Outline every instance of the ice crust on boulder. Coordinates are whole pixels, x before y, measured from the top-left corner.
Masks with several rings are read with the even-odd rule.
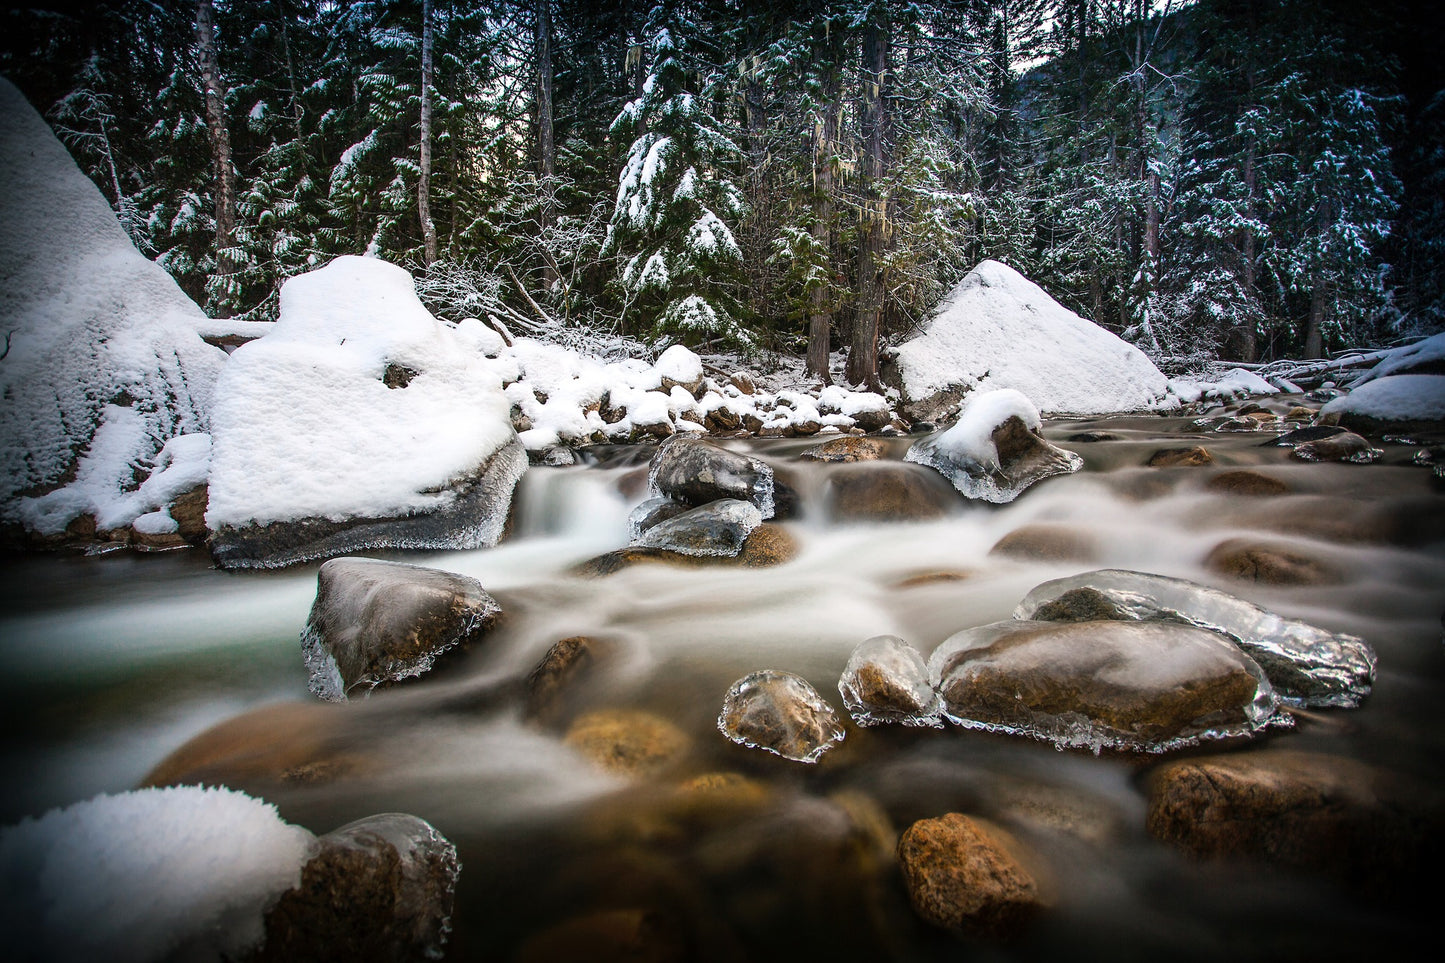
[[[207,523],[211,530],[257,528],[273,523],[334,522],[426,517],[451,509],[485,469],[483,505],[466,504],[465,516],[443,530],[402,533],[373,525],[349,538],[342,532],[319,549],[296,548],[281,557],[286,562],[369,547],[473,548],[496,543],[501,534],[512,489],[525,467],[500,384],[484,357],[467,347],[452,328],[439,324],[417,298],[408,271],[378,259],[344,256],[315,271],[289,279],[280,290],[280,316],[272,332],[235,350],[218,383],[212,419],[214,444]]]
[[[239,958],[264,938],[263,913],[276,898],[299,883],[304,864],[316,845],[316,837],[306,829],[283,822],[273,805],[227,788],[174,787],[101,795],[0,830],[0,873],[6,895],[0,909],[7,940],[19,943],[18,959],[105,960],[126,963],[167,959]]]
[[[1355,707],[1370,691],[1376,673],[1376,654],[1368,642],[1351,635],[1327,631],[1300,621],[1280,616],[1243,599],[1187,580],[1110,568],[1045,582],[1031,590],[1014,611],[1014,619],[1076,621],[1095,619],[1181,622],[1209,629],[1229,637],[1264,670],[1277,693],[1286,702],[1309,707]]]
[[[913,727],[939,727],[943,725],[938,697],[932,686],[926,661],[919,651],[898,636],[884,635],[868,639],[858,645],[850,656],[839,682],[839,691],[845,706],[855,722],[865,726],[895,723]]]
[[[208,408],[225,353],[203,342],[197,329],[208,320],[165,271],[136,250],[100,191],[80,170],[46,124],[12,84],[0,78],[0,332],[6,333],[8,350],[0,364],[0,516],[44,534],[56,534],[81,513],[95,514],[102,529],[121,527],[161,505],[135,495],[137,487],[160,466],[157,455],[172,437],[208,431]]]
[[[1091,414],[1150,409],[1169,404],[1167,379],[1140,350],[1061,305],[1035,284],[1001,262],[985,260],[964,278],[944,300],[921,334],[888,352],[902,393],[917,417],[936,419],[949,413],[951,402],[979,388],[1012,388],[1021,391],[1042,411],[1063,414]]]
[[[736,681],[727,692],[718,721],[719,731],[730,740],[745,747],[762,749],[793,761],[814,763],[845,736],[845,731],[832,708],[805,679],[792,673],[775,670],[758,670]]]
[[[969,395],[956,423],[947,429],[916,442],[905,455],[905,461],[926,465],[945,475],[964,496],[999,504],[1010,502],[1034,483],[1053,475],[1078,471],[1084,463],[1080,456],[1048,444],[1038,433],[1043,423],[1036,407],[1021,392],[1011,389],[998,389]]]
[[[738,499],[718,499],[660,521],[643,531],[632,543],[642,547],[662,549],[697,557],[732,557],[739,554],[747,538],[763,521],[762,513],[754,504]]]

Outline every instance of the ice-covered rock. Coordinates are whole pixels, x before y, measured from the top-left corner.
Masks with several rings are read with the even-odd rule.
[[[919,336],[883,353],[882,375],[902,391],[905,411],[913,420],[940,421],[952,416],[959,402],[974,390],[1011,387],[1022,392],[1042,410],[1054,413],[1093,414],[1148,409],[1170,403],[1167,379],[1142,352],[1106,330],[1061,306],[1038,286],[1001,262],[984,260],[951,291]]]
[[[1376,672],[1376,656],[1371,646],[1358,637],[1326,630],[1272,613],[1246,600],[1186,580],[1125,570],[1105,569],[1043,583],[1027,594],[1013,614],[1019,620],[1082,621],[1097,619],[1183,622],[1225,634],[1260,665],[1280,698],[1299,705],[1354,707],[1370,690]]]
[[[239,959],[263,940],[263,912],[283,893],[296,886],[317,839],[306,829],[283,822],[274,806],[231,789],[187,786],[102,795],[0,830],[0,878],[4,881],[0,912],[10,958],[18,960],[104,960],[139,963],[166,959]]]
[[[739,555],[748,536],[763,522],[762,514],[753,503],[736,499],[720,499],[691,509],[657,523],[646,529],[634,543],[643,547],[661,549],[698,557]]]
[[[629,513],[629,544],[638,544],[643,534],[658,524],[688,511],[691,506],[665,496],[656,496],[645,499]]]
[[[893,723],[917,727],[942,727],[938,697],[931,684],[926,661],[918,650],[896,636],[885,635],[871,638],[859,644],[850,656],[839,682],[839,690],[846,708],[855,721],[864,726]]]
[[[661,445],[651,461],[649,483],[653,496],[663,495],[696,507],[720,499],[740,499],[753,503],[767,520],[774,515],[774,478],[772,468],[761,461],[694,438],[678,437]]]
[[[226,353],[203,342],[197,330],[207,319],[162,268],[140,255],[97,187],[83,174],[40,116],[8,80],[0,79],[0,338],[0,515],[0,520],[19,523],[42,535],[60,534],[76,517],[93,515],[100,530],[120,528],[165,505],[136,495],[137,486],[159,467],[158,453],[175,436],[208,432],[211,396]]]
[[[1296,444],[1293,448],[1292,456],[1301,460],[1315,462],[1326,461],[1371,464],[1383,457],[1383,451],[1372,447],[1366,438],[1353,432],[1343,431],[1326,437]]]
[[[207,522],[213,532],[213,553],[222,567],[271,567],[368,548],[474,548],[495,544],[502,535],[513,490],[526,466],[526,456],[510,422],[509,405],[485,359],[462,345],[452,329],[439,324],[418,300],[408,272],[378,259],[344,256],[315,271],[289,279],[280,290],[280,317],[272,332],[235,350],[219,381],[212,418],[214,446]]]
[[[455,887],[461,869],[455,845],[423,819],[408,814],[386,813],[354,821],[319,838],[316,853],[305,863],[298,886],[284,893],[265,915],[265,942],[252,963],[267,963],[307,959],[394,960],[441,960],[450,930]]]
[[[474,578],[413,565],[361,558],[337,558],[322,565],[318,574],[318,590],[302,638],[303,655],[310,672],[310,690],[328,701],[345,701],[358,686],[365,690],[425,673],[442,653],[479,639],[495,622],[502,609]]]
[[[763,749],[794,761],[813,763],[844,737],[845,732],[834,711],[808,682],[795,674],[773,670],[759,670],[738,680],[728,689],[718,721],[718,729],[731,741],[747,747]]]
[[[944,717],[963,726],[1027,735],[1063,747],[1114,748],[1157,753],[1211,738],[1253,734],[1276,721],[1288,723],[1278,710],[1278,700],[1261,668],[1224,635],[1178,622],[1095,621],[1072,623],[1016,620],[995,623],[958,632],[940,644],[929,659],[930,676],[942,700]]]
[[[1022,393],[1008,388],[970,395],[954,426],[918,441],[908,451],[904,460],[929,466],[946,476],[965,497],[1002,504],[1012,501],[1027,488],[1049,476],[1077,471],[1083,466],[1082,457],[1049,444],[1041,435],[1042,420],[1036,407]]]

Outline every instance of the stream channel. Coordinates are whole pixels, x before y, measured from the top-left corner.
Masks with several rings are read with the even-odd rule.
[[[1146,833],[1146,778],[1161,756],[1057,749],[1040,741],[976,731],[849,727],[843,743],[812,767],[729,743],[715,728],[724,692],[737,678],[762,667],[800,673],[841,713],[837,679],[855,645],[874,635],[897,634],[926,654],[956,630],[1004,619],[1035,584],[1099,567],[1132,569],[1204,582],[1291,617],[1367,639],[1378,651],[1378,680],[1360,708],[1301,711],[1292,729],[1162,756],[1286,749],[1356,760],[1437,789],[1445,772],[1445,662],[1440,629],[1445,596],[1445,499],[1428,469],[1409,464],[1414,448],[1389,443],[1377,465],[1300,463],[1265,432],[1204,433],[1185,418],[1118,417],[1046,423],[1047,438],[1085,457],[1080,473],[1049,479],[1002,508],[964,502],[934,521],[845,523],[829,519],[828,465],[797,459],[816,439],[722,442],[767,460],[801,495],[800,517],[783,523],[798,543],[798,557],[776,568],[636,566],[591,580],[571,574],[577,563],[626,544],[628,510],[644,498],[648,448],[597,449],[575,468],[531,467],[520,485],[511,538],[491,551],[369,554],[474,575],[502,605],[505,620],[484,642],[419,679],[337,707],[310,696],[298,641],[315,593],[317,563],[274,572],[220,572],[203,551],[9,559],[0,571],[0,702],[5,712],[2,823],[138,784],[159,761],[204,730],[238,714],[257,711],[257,764],[234,766],[227,783],[277,804],[282,816],[319,834],[371,813],[403,810],[427,819],[459,847],[462,865],[447,959],[946,960],[1346,959],[1402,952],[1425,936],[1440,889],[1434,867],[1403,865],[1387,896],[1326,874],[1297,872],[1245,858],[1198,862]],[[899,833],[915,819],[961,811],[1006,828],[1042,858],[1048,906],[1009,942],[971,941],[931,927],[913,914],[892,851]],[[606,655],[571,696],[571,711],[638,708],[672,722],[689,742],[679,761],[656,775],[628,779],[596,769],[553,730],[525,724],[515,703],[491,698],[502,681],[523,678],[554,642],[576,635],[603,641]],[[1263,542],[1318,562],[1318,584],[1275,584],[1222,574],[1204,560],[1232,538]],[[1234,469],[1255,469],[1289,487],[1273,497],[1215,492],[1208,480]],[[1186,468],[1143,468],[1157,449],[1197,444],[1212,451],[1213,464]],[[1023,526],[1035,526],[1061,547],[1030,557],[990,551]],[[701,797],[677,788],[707,772],[745,776]],[[1067,441],[1084,431],[1109,431],[1111,441]],[[901,458],[909,439],[891,439],[889,457]]]

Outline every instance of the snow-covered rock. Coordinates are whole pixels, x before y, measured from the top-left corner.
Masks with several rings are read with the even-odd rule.
[[[1387,376],[1365,382],[1344,395],[1329,402],[1321,409],[1321,416],[1337,416],[1342,423],[1363,429],[1396,425],[1445,422],[1445,374],[1401,374]]]
[[[317,270],[288,280],[280,292],[280,316],[272,332],[235,350],[218,383],[212,416],[213,452],[207,520],[217,561],[225,567],[270,567],[367,548],[474,548],[495,544],[502,534],[513,490],[527,463],[509,417],[510,407],[489,361],[424,309],[405,270],[377,259],[344,256]]]
[[[103,195],[81,171],[38,114],[12,84],[0,78],[0,337],[0,396],[0,517],[46,535],[57,534],[80,515],[94,515],[101,530],[122,527],[165,504],[136,494],[137,487],[159,466],[158,455],[171,438],[208,431],[208,407],[225,352],[202,341],[198,331],[208,320],[162,268],[145,258],[132,244]]]
[[[0,879],[4,880],[5,899],[0,902],[0,921],[15,959],[146,961],[166,959],[238,958],[263,940],[263,914],[269,904],[301,881],[302,869],[317,841],[310,831],[282,822],[274,806],[226,788],[175,787],[98,796],[0,831]]]
[[[903,392],[905,413],[916,420],[938,421],[951,416],[965,395],[979,388],[1015,388],[1027,396],[1041,411],[1064,414],[1093,414],[1149,409],[1169,404],[1166,378],[1143,353],[1111,333],[1063,307],[1032,282],[1001,262],[984,260],[945,299],[920,335],[884,353],[883,376]]]

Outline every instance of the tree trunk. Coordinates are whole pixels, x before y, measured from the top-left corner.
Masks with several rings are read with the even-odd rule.
[[[887,80],[888,37],[884,25],[873,19],[864,27],[862,52],[860,123],[864,144],[864,160],[859,258],[859,297],[851,331],[846,377],[850,383],[876,389],[880,387],[878,379],[878,342],[881,314],[885,298],[885,281],[881,262],[886,249],[887,200],[883,192],[883,180],[886,174]]]
[[[419,177],[418,182],[418,213],[423,237],[424,263],[428,268],[437,260],[438,252],[436,229],[430,211],[430,185],[432,161],[432,111],[431,90],[433,78],[433,29],[431,11],[431,0],[422,0],[422,40]]]
[[[198,46],[197,55],[202,82],[215,181],[214,200],[216,263],[217,274],[223,276],[233,274],[237,267],[234,258],[228,253],[234,244],[236,217],[234,170],[229,132],[225,115],[225,101],[228,92],[220,72],[215,34],[215,15],[212,0],[198,0],[196,24]]]
[[[835,156],[841,106],[838,69],[832,68],[827,72],[823,94],[823,116],[819,125],[814,157],[814,216],[813,237],[822,256],[829,277],[813,287],[809,296],[809,324],[807,358],[807,373],[819,378],[824,386],[832,383],[829,369],[831,314],[832,236]]]
[[[1245,322],[1239,329],[1239,351],[1242,361],[1252,364],[1258,357],[1257,323],[1252,308],[1254,303],[1257,278],[1257,237],[1252,227],[1244,227],[1241,247],[1242,269],[1242,284],[1250,300],[1250,307]],[[1255,144],[1252,135],[1245,153],[1243,177],[1246,196],[1246,216],[1252,224],[1257,215],[1256,196]]]
[[[536,62],[538,82],[536,106],[539,170],[542,183],[542,200],[539,218],[541,229],[546,232],[555,222],[554,198],[556,158],[553,92],[554,73],[551,44],[551,23],[550,0],[537,0],[534,19],[534,54]],[[558,279],[558,272],[550,260],[544,267],[544,280],[549,291]]]

